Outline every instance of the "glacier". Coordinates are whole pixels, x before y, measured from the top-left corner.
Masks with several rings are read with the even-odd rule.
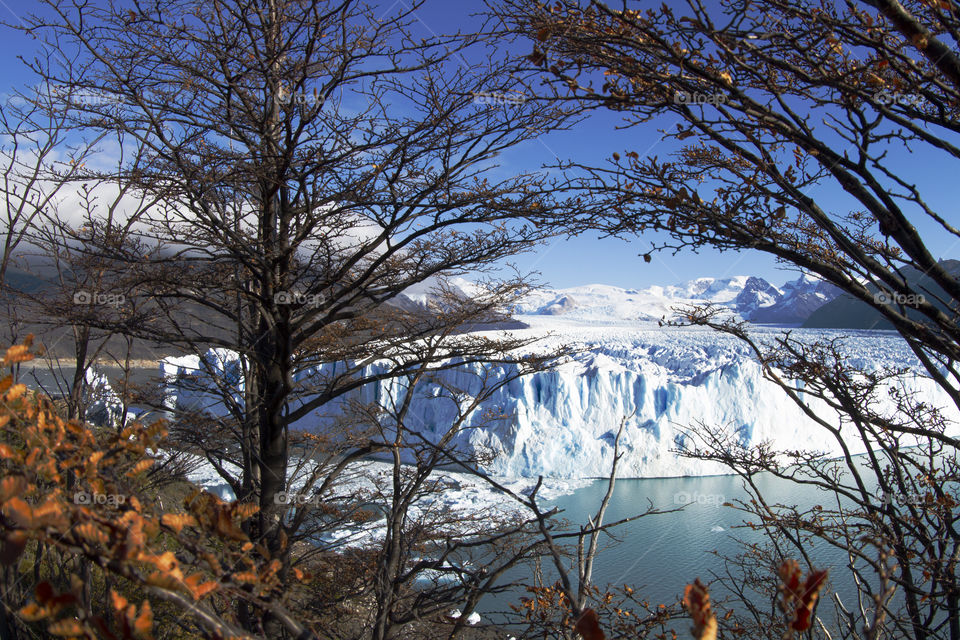
[[[773,383],[763,377],[760,366],[738,339],[701,328],[660,327],[655,323],[622,320],[605,324],[594,319],[535,314],[516,316],[530,327],[510,333],[544,336],[540,346],[573,345],[576,355],[556,368],[512,380],[493,394],[470,418],[452,442],[463,454],[495,453],[483,467],[489,474],[505,477],[592,478],[609,476],[614,440],[621,420],[627,420],[619,447],[624,454],[618,466],[618,477],[661,477],[723,474],[729,471],[720,464],[680,457],[675,450],[689,438],[689,427],[698,424],[722,426],[745,447],[769,441],[777,449],[818,451],[827,456],[839,456],[839,448]],[[214,383],[232,389],[230,402],[242,402],[237,355],[224,350],[213,350],[203,355],[164,359],[160,366],[166,380],[168,408],[199,408],[223,415],[228,409],[211,387]],[[918,372],[903,383],[937,406],[943,407],[953,433],[958,433],[959,416],[940,389],[919,374],[915,358],[901,338],[892,332],[863,331],[794,330],[793,337],[842,337],[852,363],[870,369],[886,366],[913,367]],[[435,443],[443,435],[457,413],[453,401],[440,395],[436,385],[424,384],[416,389],[407,425]],[[502,381],[516,372],[511,367],[470,365],[442,373],[443,383],[477,395],[480,372]],[[351,399],[364,402],[398,398],[407,391],[398,380],[368,385]],[[331,427],[343,405],[335,402],[298,421],[293,428],[319,431]],[[299,382],[328,375],[333,364],[297,372]],[[820,402],[802,394],[802,384],[796,388],[815,411],[826,416],[836,415]],[[781,329],[754,327],[753,334],[772,339]],[[852,432],[845,439],[855,454],[864,449]]]

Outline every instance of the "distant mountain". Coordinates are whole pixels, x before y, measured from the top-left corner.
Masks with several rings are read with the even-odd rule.
[[[753,321],[757,315],[777,306],[782,298],[782,292],[762,278],[750,276],[746,281],[743,287],[734,300],[734,307],[738,314],[747,319]]]
[[[607,285],[593,284],[564,289],[540,289],[533,292],[510,310],[515,314],[563,316],[600,322],[609,320],[646,321],[654,321],[668,313],[673,301],[664,296],[662,291],[654,292],[623,288]]]
[[[848,294],[841,294],[829,303],[822,306],[809,315],[803,326],[813,328],[893,329],[893,326],[874,308]],[[919,293],[926,296],[940,308],[951,313],[957,313],[956,309],[948,310],[946,305],[936,300],[950,300],[949,296],[925,274],[908,267],[903,270],[904,275],[911,287]],[[945,260],[940,263],[953,278],[960,278],[960,260]],[[917,311],[908,310],[908,316],[917,319],[923,317]]]
[[[10,268],[6,273],[6,284],[15,290],[25,293],[36,293],[52,287],[52,282],[34,274],[14,268]]]
[[[718,279],[707,277],[698,278],[678,285],[668,286],[662,289],[664,296],[673,299],[697,299],[708,300],[715,303],[722,304],[731,302],[741,293],[751,279],[762,280],[749,276],[733,276],[735,277]],[[661,288],[652,286],[648,291],[653,293]]]
[[[815,311],[839,296],[841,292],[837,287],[806,274],[795,280],[785,283],[781,289],[782,294],[775,304],[758,309],[750,315],[749,320],[756,323],[787,324],[801,324]]]
[[[673,308],[684,305],[701,305],[708,303],[728,308],[733,313],[746,320],[759,323],[800,324],[817,308],[835,298],[840,290],[807,274],[778,288],[761,277],[743,275],[720,279],[707,277],[694,279],[677,285],[655,286],[640,290],[595,284],[565,289],[544,289],[536,291],[512,310],[518,314],[567,316],[578,319],[591,319],[598,322],[613,321],[654,321],[673,314]]]
[[[410,287],[384,304],[411,313],[431,313],[431,309],[438,304],[443,305],[440,289],[441,283],[437,278],[431,278]],[[515,330],[528,328],[527,324],[515,319],[501,317],[462,326],[459,330],[463,332],[490,330]],[[449,293],[459,298],[466,299],[477,296],[481,291],[482,286],[460,277],[454,277],[444,281],[443,286]]]

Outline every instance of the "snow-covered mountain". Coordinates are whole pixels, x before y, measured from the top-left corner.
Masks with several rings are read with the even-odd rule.
[[[743,275],[726,278],[703,277],[675,285],[653,286],[643,289],[627,289],[610,285],[594,284],[562,289],[539,288],[510,310],[513,314],[522,315],[564,316],[581,320],[608,324],[621,322],[654,321],[674,316],[676,309],[696,305],[711,304],[727,308],[738,317],[755,323],[774,324],[801,324],[817,309],[837,297],[840,292],[834,287],[812,276],[805,274],[778,287],[760,277]],[[439,281],[431,280],[405,291],[393,304],[427,308],[437,297]],[[443,285],[450,293],[468,298],[477,294],[482,286],[460,277],[447,280]]]
[[[752,322],[763,323],[790,324],[799,324],[803,322],[813,313],[840,295],[841,291],[833,285],[805,274],[798,279],[785,283],[781,288],[782,295],[776,304],[756,310],[749,318]]]
[[[441,287],[445,288],[450,293],[454,295],[469,298],[479,292],[481,286],[462,277],[447,278],[442,284],[438,278],[429,278],[406,289],[400,294],[400,298],[424,307],[428,306],[433,301],[437,299],[437,294]]]
[[[741,318],[757,323],[799,324],[815,310],[838,295],[839,291],[830,285],[808,275],[804,275],[777,288],[762,278],[754,276],[738,276],[727,278],[700,278],[676,285],[650,287],[638,290],[595,284],[562,289],[540,289],[512,309],[515,313],[525,315],[561,315],[582,320],[610,323],[626,321],[651,321],[672,316],[676,308],[709,303],[727,308]]]

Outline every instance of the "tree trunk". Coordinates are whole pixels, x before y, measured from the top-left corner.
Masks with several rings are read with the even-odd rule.
[[[377,612],[372,635],[372,640],[387,640],[391,626],[390,616],[394,609],[397,592],[396,576],[398,575],[401,561],[403,534],[402,526],[406,515],[406,502],[402,499],[401,462],[398,443],[393,450],[393,489],[392,502],[387,524],[387,535],[383,545],[384,555],[378,568],[375,586],[375,592],[377,603]],[[398,441],[400,432],[398,427]]]
[[[71,420],[83,420],[83,392],[85,384],[85,375],[87,367],[87,357],[89,346],[90,329],[86,327],[74,326],[75,344],[75,370],[67,401],[67,417]]]

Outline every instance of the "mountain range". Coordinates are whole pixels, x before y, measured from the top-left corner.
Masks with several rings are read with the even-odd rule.
[[[581,320],[616,321],[653,321],[672,316],[675,308],[687,305],[701,305],[708,303],[726,308],[749,322],[769,324],[801,324],[816,310],[837,297],[841,291],[831,285],[808,275],[803,275],[778,287],[760,277],[742,275],[726,278],[705,277],[670,286],[653,286],[643,289],[627,289],[606,285],[595,284],[562,289],[541,289],[534,292],[512,309],[514,314],[564,316]]]

